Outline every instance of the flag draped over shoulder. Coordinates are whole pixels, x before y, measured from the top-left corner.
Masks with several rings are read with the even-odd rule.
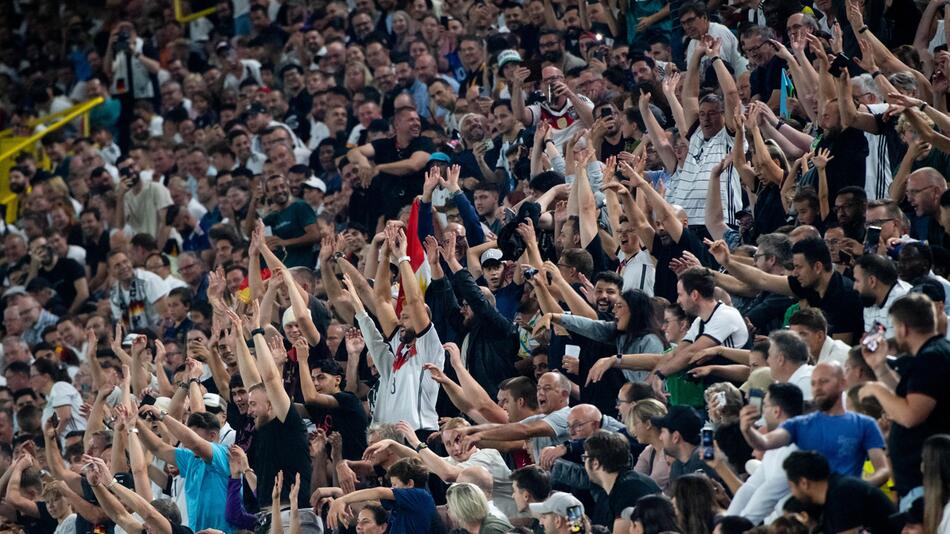
[[[407,243],[407,254],[410,259],[410,265],[415,275],[416,280],[423,295],[431,280],[431,273],[426,256],[425,249],[420,239],[418,234],[420,210],[420,201],[418,198],[413,201],[406,231]],[[405,297],[404,291],[402,286],[400,286],[397,300],[396,309],[397,315],[401,313],[402,308]]]

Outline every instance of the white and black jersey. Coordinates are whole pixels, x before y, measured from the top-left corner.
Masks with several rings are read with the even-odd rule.
[[[705,336],[715,341],[717,345],[733,348],[741,348],[745,346],[749,339],[748,329],[740,312],[735,308],[719,302],[706,322],[701,317],[696,317],[683,339],[684,342],[696,342],[700,337]]]

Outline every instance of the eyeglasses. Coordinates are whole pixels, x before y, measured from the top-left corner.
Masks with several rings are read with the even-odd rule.
[[[680,20],[682,26],[686,26],[691,24],[699,18],[696,15],[689,17]]]
[[[909,197],[914,196],[916,196],[923,192],[935,187],[937,187],[933,185],[932,185],[919,189],[907,189],[905,194]]]
[[[624,404],[630,404],[633,402],[622,399],[617,398],[619,399],[616,400],[616,406],[619,407]]]
[[[592,420],[582,422],[578,422],[568,425],[568,429],[571,433],[589,424],[597,422],[597,421]]]
[[[768,257],[772,255],[768,254],[762,253],[760,254],[755,254],[753,257],[754,260],[756,260],[763,257]]]
[[[879,227],[888,222],[896,220],[893,218],[883,218],[885,219],[870,220],[866,222],[866,227],[876,226]]]
[[[590,456],[586,453],[582,453],[581,457],[582,461],[582,462],[586,463],[588,461],[589,457]]]

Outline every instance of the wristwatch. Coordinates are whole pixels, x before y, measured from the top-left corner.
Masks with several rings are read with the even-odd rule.
[[[426,442],[420,442],[416,447],[415,449],[417,453],[424,449],[428,448],[428,446]]]

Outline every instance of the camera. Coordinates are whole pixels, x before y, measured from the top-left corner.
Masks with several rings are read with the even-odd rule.
[[[118,33],[115,44],[117,50],[128,50],[130,47],[130,34],[128,30],[124,29]]]
[[[530,280],[539,272],[537,268],[530,267],[524,271],[524,277],[526,280]]]
[[[536,90],[529,93],[526,98],[526,105],[540,104],[541,103],[546,102],[546,98],[543,92],[539,90]]]

